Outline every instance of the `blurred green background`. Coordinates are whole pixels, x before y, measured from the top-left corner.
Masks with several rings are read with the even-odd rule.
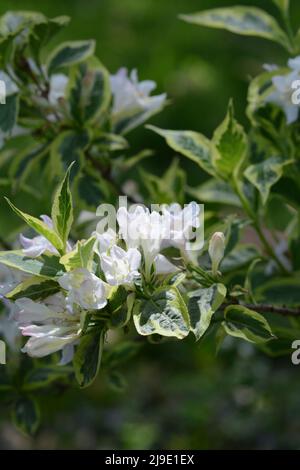
[[[257,448],[262,449],[300,448],[300,423],[298,418],[300,411],[300,368],[291,365],[290,358],[270,359],[248,345],[241,344],[238,340],[227,342],[216,358],[213,342],[208,338],[198,345],[192,340],[155,345],[145,344],[134,361],[130,361],[122,370],[127,381],[122,392],[112,389],[101,374],[96,384],[86,391],[70,390],[58,390],[42,397],[43,424],[35,439],[26,438],[17,433],[10,423],[5,409],[1,408],[0,427],[0,448],[36,448],[173,449]],[[285,63],[287,58],[283,50],[266,41],[236,36],[187,24],[177,19],[178,13],[188,13],[207,8],[234,4],[233,0],[43,0],[1,0],[0,15],[11,9],[38,10],[50,16],[66,14],[72,17],[71,25],[56,40],[96,38],[99,57],[112,73],[120,67],[137,68],[141,79],[154,79],[157,83],[159,92],[167,91],[171,104],[152,121],[159,126],[172,129],[194,129],[210,135],[224,116],[229,98],[234,97],[238,119],[246,125],[245,110],[247,88],[250,78],[259,73],[263,63]],[[171,162],[172,153],[160,138],[143,127],[130,134],[129,138],[133,151],[146,147],[155,149],[156,155],[144,166],[159,174]],[[187,170],[190,184],[198,185],[202,177],[192,164],[182,163]],[[277,13],[271,1],[240,1],[239,4],[249,4],[267,8],[269,12]],[[294,27],[300,25],[300,2],[292,1]]]

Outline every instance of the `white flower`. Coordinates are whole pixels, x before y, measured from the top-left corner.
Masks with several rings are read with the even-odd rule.
[[[20,242],[23,248],[23,252],[25,256],[32,257],[34,258],[39,256],[48,251],[49,252],[56,255],[60,255],[56,249],[45,237],[40,235],[35,237],[31,239],[26,237],[22,233],[20,236]],[[53,223],[50,217],[46,215],[41,215],[40,217],[47,226],[52,229],[53,227]],[[67,242],[67,252],[71,251],[72,248],[70,242]]]
[[[155,211],[151,212],[146,208],[142,206],[136,206],[133,211],[127,209],[122,207],[118,210],[117,215],[120,236],[124,239],[128,248],[133,248],[140,249],[144,256],[146,276],[149,277],[152,266],[156,257],[160,252],[163,240],[165,239],[167,234],[163,216],[159,213]]]
[[[104,253],[107,253],[109,249],[113,247],[117,242],[117,235],[115,231],[110,228],[105,232],[103,233],[99,233],[96,228],[96,230],[94,234],[97,238],[97,243],[95,247],[96,252],[99,256]]]
[[[102,254],[101,259],[101,267],[106,279],[109,284],[114,286],[121,285],[132,285],[140,275],[138,270],[141,263],[141,254],[136,248],[131,248],[127,251],[115,245],[110,249],[108,254]]]
[[[165,246],[173,246],[178,248],[184,250],[187,242],[195,237],[194,230],[200,226],[200,206],[196,202],[192,202],[182,209],[179,203],[174,203],[168,206],[164,206],[163,210],[163,214],[165,218],[165,224],[169,227],[170,235],[169,239],[165,242]]]
[[[298,117],[299,110],[299,106],[298,106],[292,102],[292,96],[295,90],[292,85],[296,80],[300,78],[298,72],[294,71],[288,74],[280,76],[280,75],[272,77],[272,80],[275,91],[268,96],[266,101],[273,103],[277,105],[282,108],[286,116],[287,123],[290,124],[296,121]]]
[[[129,76],[126,68],[121,68],[115,75],[111,75],[111,88],[113,96],[112,119],[112,123],[115,130],[125,133],[136,127],[154,114],[161,110],[166,100],[166,93],[154,96],[149,95],[156,87],[156,82],[149,80],[138,82],[137,70],[132,70]]]
[[[0,80],[4,82],[5,83],[6,95],[6,96],[14,94],[18,92],[18,88],[17,86],[10,77],[8,74],[3,71],[0,70]]]
[[[128,210],[122,206],[117,213],[117,217],[120,235],[125,241],[128,248],[136,248],[140,249],[144,257],[145,265],[145,274],[149,279],[152,265],[155,264],[156,273],[159,274],[175,272],[177,268],[159,253],[164,248],[172,246],[179,248],[184,255],[188,255],[186,243],[195,237],[194,229],[200,227],[200,206],[193,202],[182,209],[180,205],[175,203],[169,206],[164,206],[161,213],[157,211],[150,212],[147,208],[138,205],[132,210]]]
[[[296,57],[288,60],[288,67],[293,70],[299,72],[300,72],[300,56],[298,56]]]
[[[60,293],[52,296],[44,300],[43,303],[35,302],[27,298],[17,299],[16,304],[19,310],[14,317],[21,331],[23,336],[31,336],[22,350],[32,357],[42,357],[63,349],[63,359],[62,363],[66,363],[67,360],[71,360],[73,346],[78,341],[81,330],[80,323],[80,315],[79,311],[69,312],[63,295]]]
[[[273,103],[282,108],[286,116],[287,122],[289,124],[293,123],[298,119],[299,111],[299,106],[293,99],[295,92],[295,88],[294,84],[300,80],[300,56],[288,60],[288,66],[290,70],[287,74],[283,75],[277,75],[273,76],[272,80],[274,91],[266,98],[266,102]],[[268,70],[272,71],[271,69]],[[274,65],[273,68],[274,71]]]
[[[107,285],[95,275],[84,268],[78,268],[61,276],[58,281],[61,287],[67,291],[68,291],[67,300],[68,307],[72,309],[74,304],[76,304],[87,310],[91,309],[96,310],[104,308],[107,303],[107,298],[108,292]]]
[[[164,255],[160,254],[158,254],[155,258],[154,262],[155,270],[156,274],[162,274],[162,275],[175,273],[179,271],[179,269],[167,259]]]
[[[60,99],[65,97],[67,87],[69,79],[66,75],[62,74],[55,74],[51,76],[50,81],[50,88],[48,98],[51,105],[56,106],[59,104]]]

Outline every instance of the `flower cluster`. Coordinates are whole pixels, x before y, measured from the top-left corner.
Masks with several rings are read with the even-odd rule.
[[[151,80],[139,81],[137,72],[134,68],[128,77],[128,72],[126,68],[121,68],[114,74],[110,75],[110,82],[112,97],[112,102],[110,119],[113,132],[125,134],[144,122],[163,108],[166,102],[166,93],[150,96],[151,92],[156,88],[156,83]],[[59,116],[64,113],[66,95],[69,82],[69,77],[62,73],[52,74],[49,78],[48,100],[35,96],[35,90],[34,85],[31,86],[34,99],[41,106],[47,108],[47,119],[50,121],[56,121]],[[19,92],[18,87],[5,72],[0,71],[0,80],[3,80],[6,86],[6,94],[9,95]],[[28,133],[28,129],[15,125],[9,135],[14,136]],[[3,145],[7,134],[0,129],[0,149]],[[38,72],[33,61],[29,60],[28,65],[34,73]]]
[[[138,81],[138,76],[136,68],[128,75],[128,70],[123,67],[114,74],[110,75],[110,83],[112,95],[111,123],[114,131],[117,132],[126,133],[139,125],[161,110],[165,104],[166,100],[166,93],[158,95],[150,96],[151,92],[156,88],[156,83],[151,80]],[[60,100],[64,98],[69,80],[67,76],[63,74],[54,74],[51,78],[50,82],[49,101],[52,106],[59,106]]]
[[[194,230],[200,227],[200,206],[193,202],[182,209],[178,204],[164,205],[158,210],[151,211],[142,205],[133,206],[129,209],[122,207],[117,210],[117,230],[110,228],[103,232],[100,223],[90,238],[89,262],[79,266],[66,263],[67,271],[57,278],[58,292],[39,301],[21,297],[16,302],[18,309],[14,317],[23,335],[30,337],[23,350],[31,356],[40,357],[62,350],[63,354],[62,363],[68,362],[72,357],[74,347],[80,338],[86,314],[96,315],[104,313],[115,290],[120,286],[127,291],[128,295],[136,290],[136,286],[143,286],[151,283],[155,277],[172,275],[179,272],[182,267],[176,265],[161,252],[167,248],[177,248],[181,254],[183,262],[188,259],[187,242],[195,237]],[[42,255],[59,256],[57,249],[42,235],[30,239],[21,234],[20,239],[25,257],[37,258]],[[71,260],[77,255],[83,240],[74,245],[69,241],[66,245],[66,253],[60,260],[62,264],[64,259]],[[50,229],[54,226],[50,217],[42,216],[44,222]]]

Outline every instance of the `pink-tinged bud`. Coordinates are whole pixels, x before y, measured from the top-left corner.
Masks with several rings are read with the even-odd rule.
[[[223,233],[221,232],[215,232],[212,236],[210,241],[208,250],[210,258],[211,258],[212,266],[212,271],[215,276],[218,272],[218,267],[224,256],[225,246],[225,237]]]

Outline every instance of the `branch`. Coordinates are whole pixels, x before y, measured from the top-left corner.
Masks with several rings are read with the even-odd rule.
[[[245,307],[258,313],[272,313],[279,314],[285,316],[289,316],[300,317],[300,307],[292,308],[291,308],[284,306],[275,306],[267,304],[237,304]],[[228,304],[224,304],[221,309],[224,310],[227,306],[228,308]]]

